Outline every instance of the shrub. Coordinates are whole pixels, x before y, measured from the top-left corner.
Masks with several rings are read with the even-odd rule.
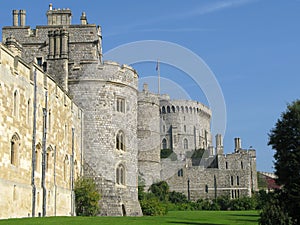
[[[156,198],[155,197],[153,198],[146,198],[141,200],[140,203],[142,211],[144,215],[152,216],[156,216],[163,215],[167,214],[167,205],[161,202]]]
[[[75,194],[76,214],[79,216],[94,216],[98,214],[100,210],[99,204],[100,196],[96,188],[96,184],[94,182],[91,178],[79,178],[75,183],[75,188],[74,190]]]
[[[169,202],[177,204],[180,203],[187,203],[188,201],[186,196],[182,193],[174,191],[173,191],[169,193]]]

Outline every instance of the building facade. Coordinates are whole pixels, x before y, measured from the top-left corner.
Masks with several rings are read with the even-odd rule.
[[[44,209],[48,216],[70,215],[74,214],[73,184],[75,179],[80,176],[82,160],[82,111],[70,98],[66,92],[47,74],[43,72],[39,66],[33,63],[29,65],[19,57],[19,47],[14,38],[9,38],[7,46],[0,44],[0,135],[0,184],[1,188],[0,199],[0,218],[35,216],[43,215]]]
[[[54,9],[50,3],[47,13],[47,25],[38,25],[33,29],[26,25],[26,10],[13,10],[13,25],[3,27],[0,60],[1,75],[0,97],[0,121],[1,171],[0,186],[7,191],[2,193],[0,204],[5,210],[0,212],[0,218],[46,215],[74,215],[74,196],[73,191],[75,178],[82,175],[93,178],[102,197],[100,203],[101,211],[100,215],[119,216],[125,215],[134,216],[142,215],[138,199],[138,176],[142,179],[147,187],[160,180],[166,180],[172,189],[186,194],[192,200],[226,194],[234,198],[250,194],[256,187],[255,150],[244,150],[239,147],[231,154],[224,154],[221,135],[217,135],[215,148],[213,147],[210,123],[212,113],[210,109],[201,103],[188,100],[171,100],[168,96],[151,93],[145,84],[143,91],[138,92],[138,74],[132,67],[102,60],[102,34],[100,26],[88,23],[86,13],[82,13],[79,24],[71,24],[72,13],[70,9]],[[170,152],[170,157],[162,156],[164,152]]]

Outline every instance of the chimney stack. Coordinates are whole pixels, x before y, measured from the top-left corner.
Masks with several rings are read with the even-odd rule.
[[[13,26],[19,26],[19,10],[13,10]]]
[[[235,152],[237,152],[242,149],[241,146],[241,139],[240,138],[236,138],[234,139],[235,143]]]
[[[215,138],[216,138],[216,152],[219,156],[220,155],[224,153],[223,148],[223,143],[222,136],[221,134],[217,134]]]
[[[26,11],[24,10],[20,10],[20,26],[26,26]]]

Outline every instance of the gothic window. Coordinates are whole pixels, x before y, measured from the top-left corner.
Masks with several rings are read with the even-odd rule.
[[[243,169],[243,162],[241,160],[241,169]]]
[[[186,139],[184,139],[184,149],[188,149],[188,140]]]
[[[125,136],[123,132],[124,131],[119,131],[116,136],[116,149],[125,151]]]
[[[238,179],[236,181],[238,186],[239,184],[239,177],[238,175],[236,179]]]
[[[186,125],[184,125],[184,132],[186,132]]]
[[[162,106],[162,113],[165,114],[166,112],[165,106]]]
[[[176,106],[176,111],[179,112],[180,112],[180,110],[179,106]]]
[[[163,132],[165,132],[165,128],[166,128],[164,124],[163,126]]]
[[[187,114],[188,112],[188,107],[186,105],[185,110]]]
[[[191,114],[192,112],[192,107],[189,108],[190,112]]]
[[[123,98],[117,98],[117,103],[116,107],[118,112],[126,113],[125,112],[125,99]]]
[[[16,117],[20,116],[19,115],[19,96],[17,90],[14,92],[13,101],[13,115]]]
[[[162,141],[162,149],[167,149],[167,140],[164,138]]]
[[[184,108],[185,107],[181,106],[181,112],[184,113]]]
[[[175,113],[175,106],[172,106],[172,112]]]
[[[234,183],[233,178],[233,176],[230,177],[231,185],[235,184]]]
[[[125,185],[125,167],[121,164],[119,164],[116,170],[116,183],[120,185]]]
[[[18,154],[20,142],[19,136],[16,134],[14,134],[11,140],[10,153],[10,161],[12,165],[17,166],[18,156]]]
[[[178,170],[178,177],[183,177],[183,169],[179,169],[181,170]]]
[[[228,162],[225,162],[225,168],[228,169]]]
[[[46,161],[45,165],[46,169],[45,167],[46,172],[49,172],[50,168],[51,170],[52,156],[52,148],[50,147],[48,147],[46,153]]]
[[[167,113],[170,113],[170,106],[167,106]]]
[[[234,199],[234,190],[232,190],[231,193],[231,198]]]

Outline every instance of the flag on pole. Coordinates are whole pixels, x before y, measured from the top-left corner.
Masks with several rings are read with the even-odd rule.
[[[156,69],[158,76],[158,94],[160,94],[160,71],[159,64],[159,60],[157,60]]]

